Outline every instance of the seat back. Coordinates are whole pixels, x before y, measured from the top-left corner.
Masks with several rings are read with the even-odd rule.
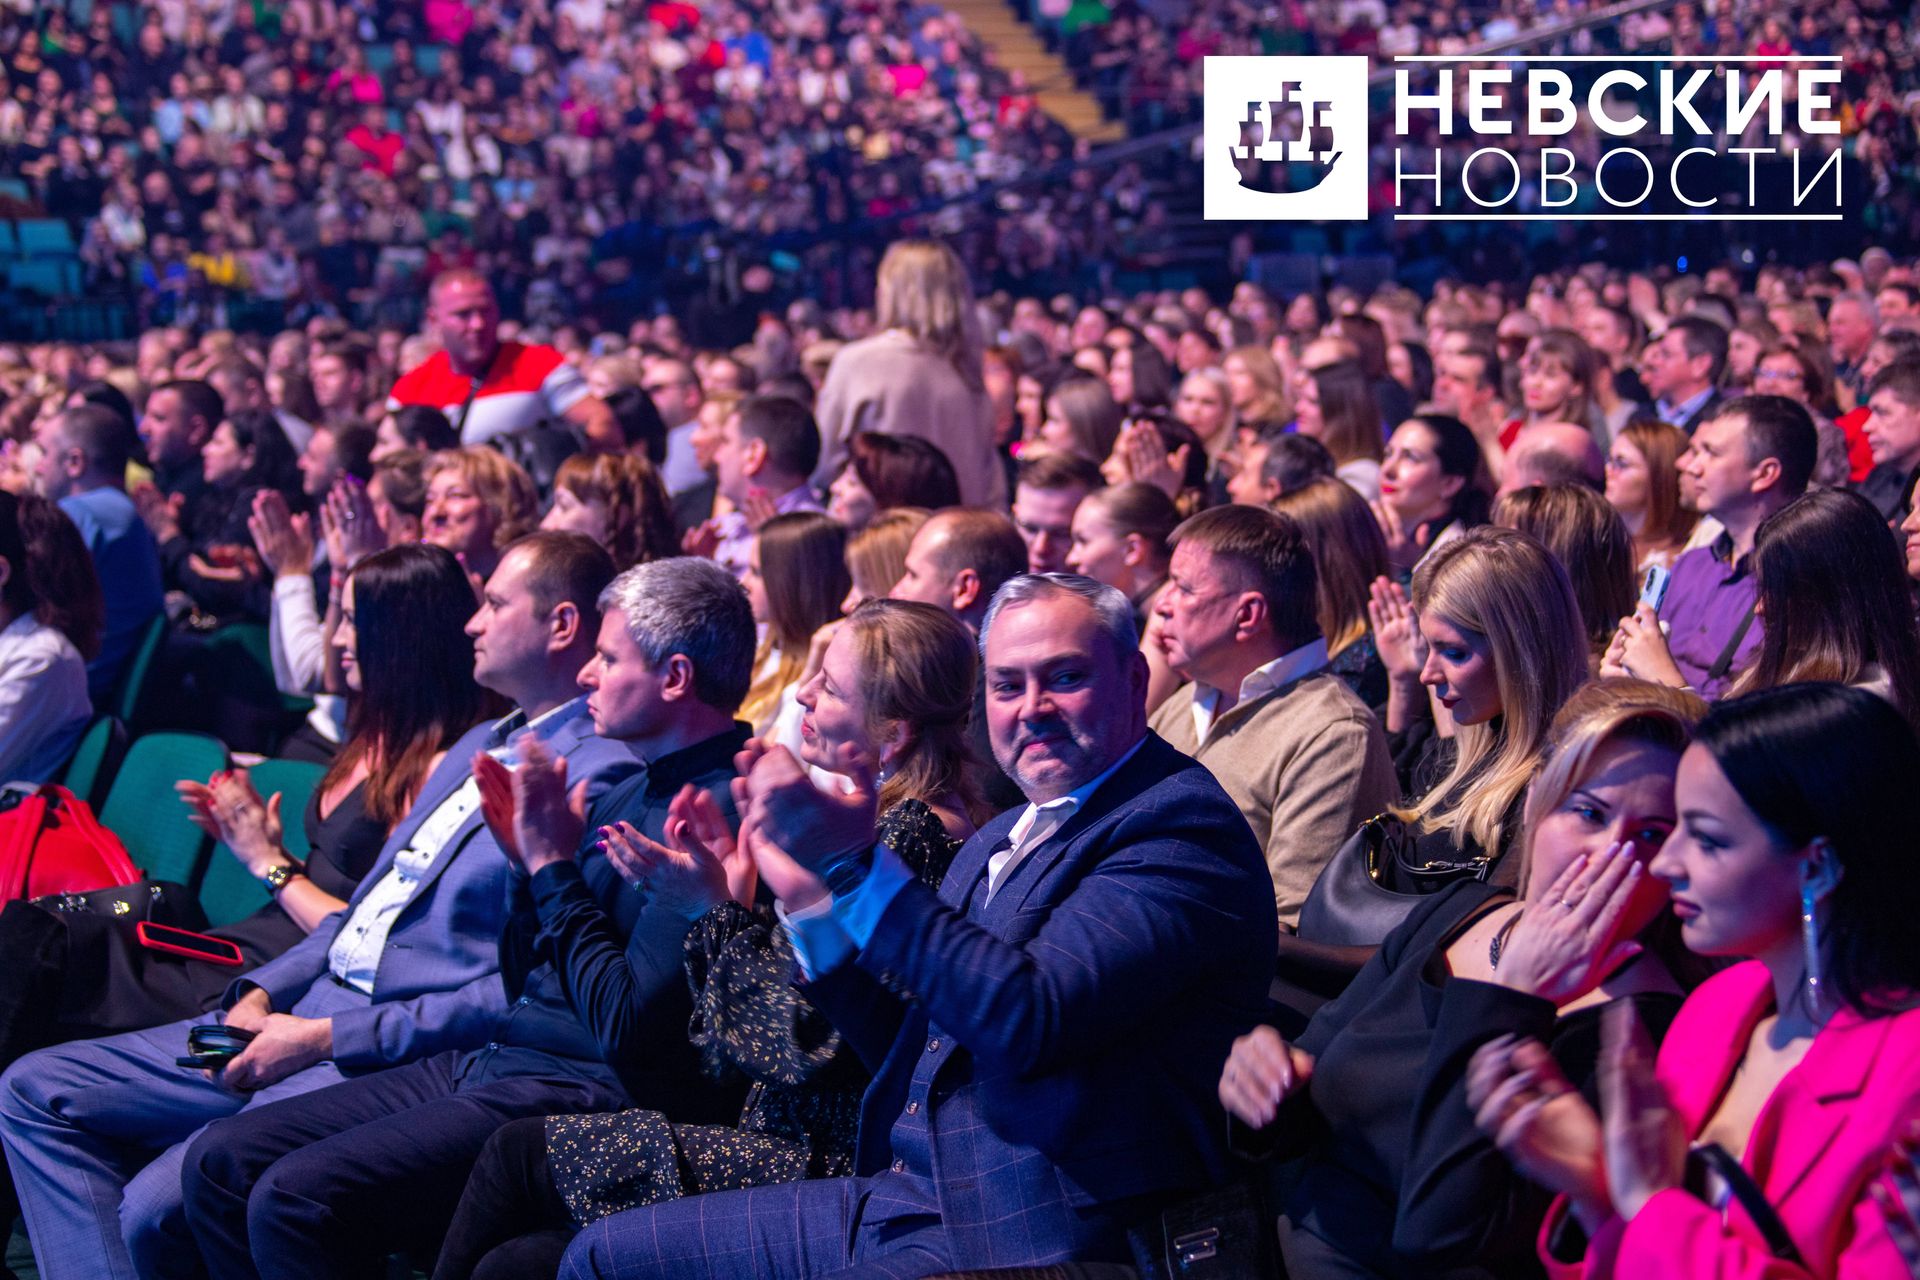
[[[67,766],[62,782],[72,792],[98,811],[128,749],[128,732],[123,722],[110,714],[95,719],[83,736]]]
[[[264,798],[278,792],[283,796],[280,811],[283,828],[283,843],[290,855],[304,861],[310,852],[303,819],[308,800],[326,771],[325,765],[304,761],[268,759],[248,770],[254,786]],[[209,922],[216,927],[252,914],[271,899],[267,891],[223,842],[215,847],[197,895]]]
[[[100,812],[101,822],[121,838],[134,862],[148,878],[176,882],[194,890],[202,874],[209,840],[189,818],[187,808],[174,789],[179,780],[204,781],[228,764],[226,745],[207,735],[188,733],[154,733],[135,740],[129,748]]]
[[[168,620],[164,611],[156,614],[142,635],[139,643],[121,675],[117,689],[111,699],[110,711],[127,725],[138,728],[137,714],[144,699],[167,631]]]

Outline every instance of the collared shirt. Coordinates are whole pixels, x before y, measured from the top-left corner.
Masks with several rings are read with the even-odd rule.
[[[1889,523],[1896,524],[1904,520],[1910,509],[1910,497],[1915,479],[1915,471],[1890,464],[1876,464],[1868,474],[1854,489],[1872,504]]]
[[[1709,386],[1697,394],[1677,404],[1670,402],[1663,398],[1655,400],[1654,413],[1664,422],[1684,429],[1693,416],[1707,403],[1714,393],[1713,387]]]
[[[340,928],[329,951],[329,969],[339,981],[371,996],[386,941],[396,918],[455,833],[480,806],[477,783],[471,775],[420,824],[405,848],[399,850],[389,871],[359,899]],[[527,730],[545,738],[573,717],[585,714],[586,700],[583,695],[528,722],[523,711],[517,711],[495,724],[486,753],[510,765],[517,764],[517,740]]]
[[[987,868],[988,880],[987,897],[989,901],[1005,879],[1029,854],[1062,828],[1106,781],[1135,755],[1146,740],[1144,735],[1111,766],[1093,779],[1066,795],[1044,803],[1031,803],[1010,830],[1008,847],[989,857]]]
[[[670,495],[677,495],[698,487],[708,480],[708,473],[698,464],[692,438],[699,426],[697,419],[671,428],[667,433],[666,455],[660,471],[660,479]]]
[[[1753,609],[1758,587],[1750,571],[1751,556],[1734,563],[1732,536],[1723,532],[1711,545],[1682,554],[1673,566],[1671,583],[1659,616],[1669,627],[1668,644],[1672,658],[1689,685],[1710,701],[1723,695],[1735,676],[1749,663],[1759,646],[1763,631],[1763,621],[1755,616],[1746,630],[1725,673],[1713,680],[1706,678]]]
[[[1243,678],[1234,707],[1245,705],[1273,691],[1325,668],[1330,661],[1326,640],[1321,638],[1260,666]],[[1205,744],[1215,719],[1221,690],[1196,682],[1191,708],[1197,744]]]
[[[714,554],[715,560],[737,578],[743,578],[749,564],[751,548],[755,534],[742,511],[733,511],[720,518],[718,524],[720,538]],[[809,487],[804,482],[779,497],[774,504],[776,515],[799,511],[823,511],[822,507]]]

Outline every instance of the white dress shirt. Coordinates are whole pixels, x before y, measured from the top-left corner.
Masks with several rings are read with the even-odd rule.
[[[85,662],[68,637],[27,612],[0,631],[0,781],[46,782],[58,772],[80,739],[92,715]]]
[[[990,855],[987,866],[988,884],[986,899],[990,901],[1000,885],[1015,867],[1062,828],[1079,810],[1095,791],[1134,756],[1146,740],[1144,735],[1107,769],[1093,779],[1066,795],[1047,802],[1028,805],[1009,832],[1007,848]]]

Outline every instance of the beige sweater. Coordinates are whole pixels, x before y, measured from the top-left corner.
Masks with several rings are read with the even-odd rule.
[[[1008,503],[1006,477],[992,442],[992,410],[985,391],[969,389],[946,359],[924,350],[904,331],[889,330],[849,344],[834,357],[820,392],[816,412],[822,436],[822,455],[813,477],[814,487],[824,490],[846,462],[851,435],[862,430],[919,437],[940,448],[954,468],[962,502],[967,505],[1003,507]]]
[[[1322,670],[1216,716],[1204,745],[1197,742],[1192,706],[1195,685],[1185,684],[1154,713],[1150,724],[1167,742],[1205,765],[1236,802],[1266,853],[1280,923],[1292,927],[1320,871],[1360,823],[1384,811],[1395,800],[1395,777],[1384,734],[1376,718],[1338,677]]]

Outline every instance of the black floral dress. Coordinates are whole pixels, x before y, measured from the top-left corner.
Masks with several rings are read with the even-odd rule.
[[[584,1225],[617,1212],[689,1195],[850,1174],[866,1072],[827,1021],[792,984],[795,962],[790,941],[770,910],[728,902],[714,908],[694,924],[686,940],[686,964],[695,1004],[689,1035],[715,1077],[743,1076],[753,1082],[737,1127],[674,1124],[654,1110],[548,1117],[546,1137],[551,1180],[576,1223]],[[880,839],[930,886],[937,887],[959,847],[926,803],[908,798],[888,810],[879,824]]]

